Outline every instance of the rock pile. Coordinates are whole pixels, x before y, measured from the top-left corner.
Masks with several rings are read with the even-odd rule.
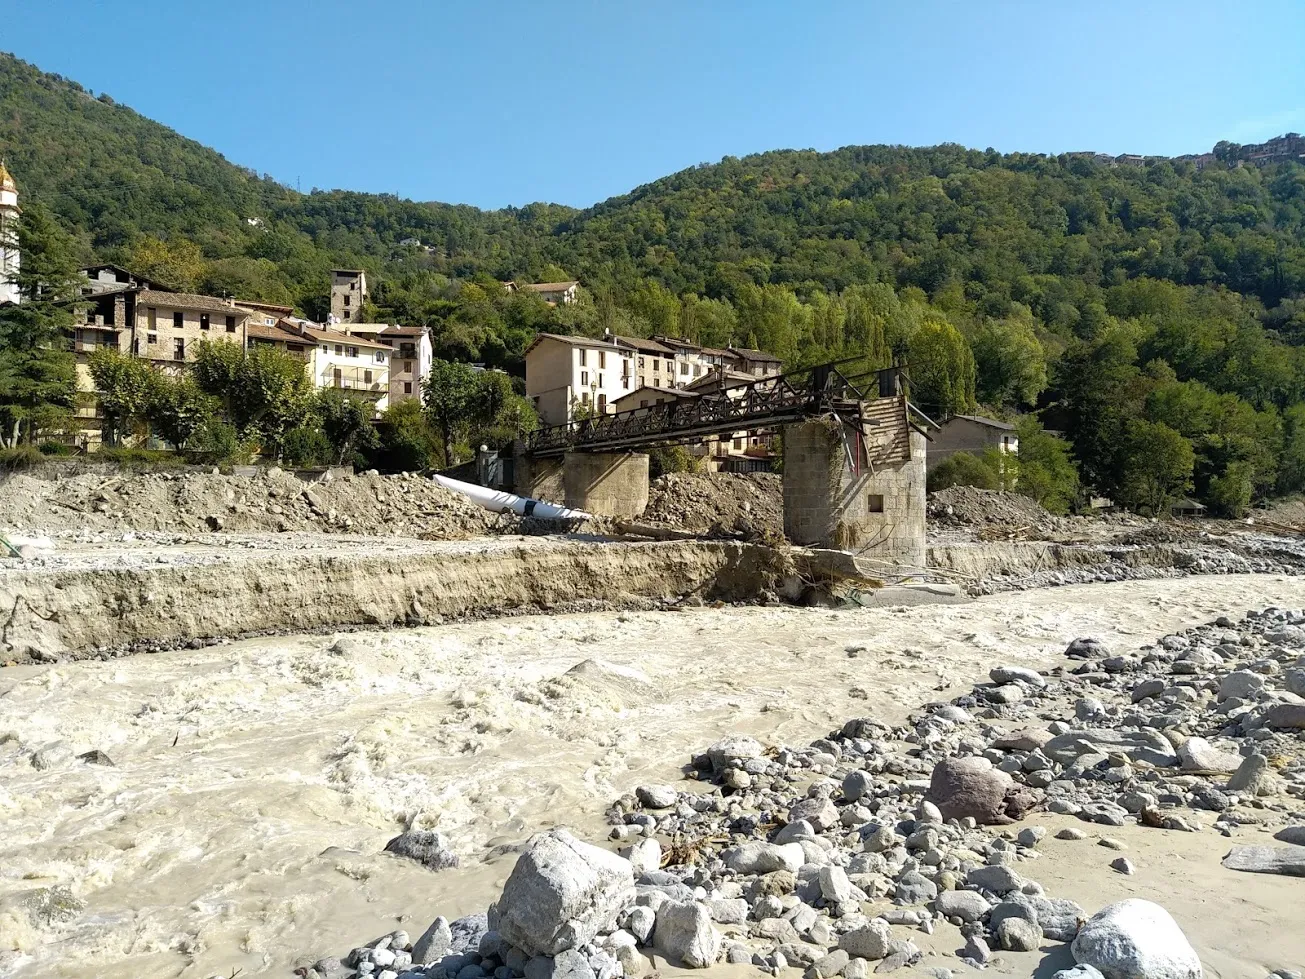
[[[641,519],[696,533],[740,534],[748,538],[766,537],[783,539],[783,497],[781,476],[770,473],[737,474],[733,473],[671,473],[650,482],[649,502]]]
[[[1017,666],[996,667],[986,682],[948,703],[930,703],[897,728],[865,716],[804,747],[768,747],[751,737],[723,738],[692,760],[685,786],[645,785],[616,801],[608,813],[619,856],[582,843],[558,830],[531,839],[496,905],[485,914],[450,924],[439,918],[412,949],[401,932],[315,966],[318,974],[447,979],[611,979],[649,974],[655,955],[685,967],[706,967],[723,960],[772,972],[799,967],[808,979],[861,979],[922,962],[915,936],[956,928],[952,966],[983,967],[1002,955],[1067,942],[1076,964],[1055,979],[1200,979],[1201,962],[1179,927],[1161,905],[1126,899],[1091,914],[1074,902],[1049,895],[1030,873],[1047,833],[1040,825],[1000,828],[1041,808],[1104,827],[1125,825],[1228,834],[1244,820],[1270,828],[1298,817],[1305,794],[1305,764],[1298,756],[1305,711],[1305,612],[1271,609],[1169,635],[1138,651],[1116,652],[1090,637],[1069,644],[1063,665],[1042,673]],[[1284,847],[1234,848],[1225,862],[1229,872],[1305,873],[1305,825],[1287,826],[1277,834]],[[1068,826],[1058,839],[1085,840],[1086,832]],[[1112,864],[1123,875],[1134,869],[1127,856]],[[930,962],[939,977],[946,958]]]
[[[274,532],[305,531],[457,540],[482,535],[504,527],[504,518],[484,510],[429,480],[415,475],[382,476],[369,474],[306,481],[274,466],[251,475],[226,475],[216,471],[140,472],[117,470],[84,473],[55,480],[27,474],[14,474],[0,482],[0,527],[55,534],[81,530],[152,531],[175,532],[252,531]]]
[[[972,526],[1001,525],[1026,528],[1047,533],[1059,532],[1074,521],[1054,516],[1035,500],[1017,493],[991,491],[968,486],[955,486],[930,494],[927,506],[928,518],[942,524],[955,524]]]

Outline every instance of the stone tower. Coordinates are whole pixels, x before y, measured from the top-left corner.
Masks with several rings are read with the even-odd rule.
[[[7,302],[17,303],[21,300],[16,277],[20,266],[20,257],[17,240],[17,225],[20,212],[16,183],[4,164],[0,160],[0,303]]]
[[[369,297],[365,273],[363,270],[334,269],[332,273],[331,290],[331,315],[334,321],[340,323],[355,323],[363,321],[363,305]]]

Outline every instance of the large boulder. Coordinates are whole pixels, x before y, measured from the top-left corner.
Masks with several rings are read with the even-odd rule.
[[[722,859],[728,868],[741,875],[767,874],[777,871],[788,871],[794,873],[805,863],[805,855],[799,843],[776,844],[760,841],[747,841],[722,853]]]
[[[635,899],[632,864],[616,855],[578,840],[564,830],[557,829],[532,836],[509,876],[497,905],[498,930],[504,940],[529,954],[552,956],[591,941],[600,931],[614,926],[618,914]]]
[[[708,908],[697,902],[679,902],[669,901],[662,904],[656,913],[654,940],[655,947],[669,958],[691,968],[705,968],[715,964],[721,949],[721,936],[714,926]]]
[[[1022,815],[1036,800],[1029,792],[1016,785],[1009,775],[997,769],[985,758],[974,757],[942,759],[934,768],[926,800],[936,805],[944,819],[961,819],[972,817],[980,824],[1005,824]]]
[[[740,762],[760,757],[765,749],[755,738],[735,735],[724,738],[710,745],[702,757],[706,764],[699,767],[709,767],[715,774],[720,774]]]
[[[1108,906],[1097,913],[1081,927],[1071,947],[1076,962],[1094,967],[1107,979],[1202,979],[1202,966],[1196,953],[1177,924],[1165,909],[1155,903],[1139,899],[1128,899]]]
[[[434,831],[409,831],[393,838],[386,844],[385,851],[420,863],[432,870],[439,870],[457,867],[460,859],[449,847],[442,834]]]
[[[1144,761],[1157,766],[1168,767],[1177,766],[1178,760],[1169,741],[1157,731],[1149,730],[1133,731],[1096,728],[1070,731],[1054,737],[1042,746],[1043,753],[1062,765],[1070,765],[1081,755],[1096,749],[1105,752],[1119,752],[1125,754],[1133,761]]]
[[[1178,757],[1183,771],[1202,772],[1212,772],[1228,774],[1236,772],[1243,762],[1243,757],[1234,752],[1221,749],[1201,737],[1189,737],[1178,749]]]

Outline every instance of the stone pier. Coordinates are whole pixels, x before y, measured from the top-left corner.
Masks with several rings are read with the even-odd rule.
[[[600,516],[628,519],[639,517],[647,506],[649,493],[649,458],[646,454],[630,452],[597,453],[569,452],[562,458],[533,459],[522,454],[517,455],[516,492],[521,495],[552,502]]]
[[[862,404],[860,425],[849,425],[832,415],[785,427],[783,439],[784,458],[783,481],[784,523],[786,536],[795,544],[850,550],[866,561],[867,568],[882,567],[883,572],[921,570],[925,564],[925,437],[909,424],[905,399],[893,396]]]

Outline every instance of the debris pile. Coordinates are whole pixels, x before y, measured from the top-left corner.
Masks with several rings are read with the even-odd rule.
[[[643,514],[643,520],[697,533],[773,538],[783,538],[783,496],[781,476],[771,473],[670,473],[651,481],[648,505]]]
[[[930,494],[927,506],[928,518],[939,523],[981,527],[991,525],[1026,528],[1043,534],[1064,530],[1064,525],[1072,522],[1052,515],[1035,500],[1017,493],[1001,492],[966,486],[955,486]]]
[[[237,531],[287,532],[299,531],[416,537],[454,540],[484,535],[512,524],[511,519],[483,510],[465,498],[417,475],[385,476],[366,474],[306,481],[274,466],[251,475],[226,475],[216,471],[142,472],[123,470],[84,473],[55,480],[19,473],[0,482],[0,527],[52,534],[83,530],[186,532]]]
[[[1126,824],[1229,837],[1243,820],[1277,832],[1283,846],[1233,847],[1223,861],[1227,872],[1305,873],[1305,826],[1297,825],[1305,793],[1305,763],[1298,755],[1305,716],[1305,612],[1269,609],[1187,630],[1136,651],[1116,653],[1094,638],[1077,639],[1065,650],[1065,664],[1041,673],[1019,666],[1000,666],[961,698],[927,705],[897,728],[865,716],[804,747],[768,747],[750,736],[726,737],[692,760],[689,785],[644,785],[618,800],[608,812],[619,856],[583,843],[558,829],[530,839],[499,900],[487,913],[449,923],[440,917],[415,944],[402,931],[313,966],[319,976],[375,975],[379,977],[612,979],[652,973],[651,954],[694,969],[725,961],[771,972],[800,967],[808,979],[858,979],[912,965],[982,968],[1003,955],[1064,942],[1077,965],[1054,979],[1142,976],[1200,979],[1202,964],[1176,921],[1155,901],[1128,898],[1091,913],[1070,900],[1049,895],[1031,874],[1048,830],[1038,825],[1010,825],[1041,809],[1078,819],[1085,827],[1060,829],[1057,840],[1082,842],[1093,831]],[[915,938],[952,928],[926,945],[955,949],[927,960]],[[1109,864],[1121,876],[1137,868],[1122,854]],[[1096,841],[1110,853],[1125,846],[1103,834]]]

